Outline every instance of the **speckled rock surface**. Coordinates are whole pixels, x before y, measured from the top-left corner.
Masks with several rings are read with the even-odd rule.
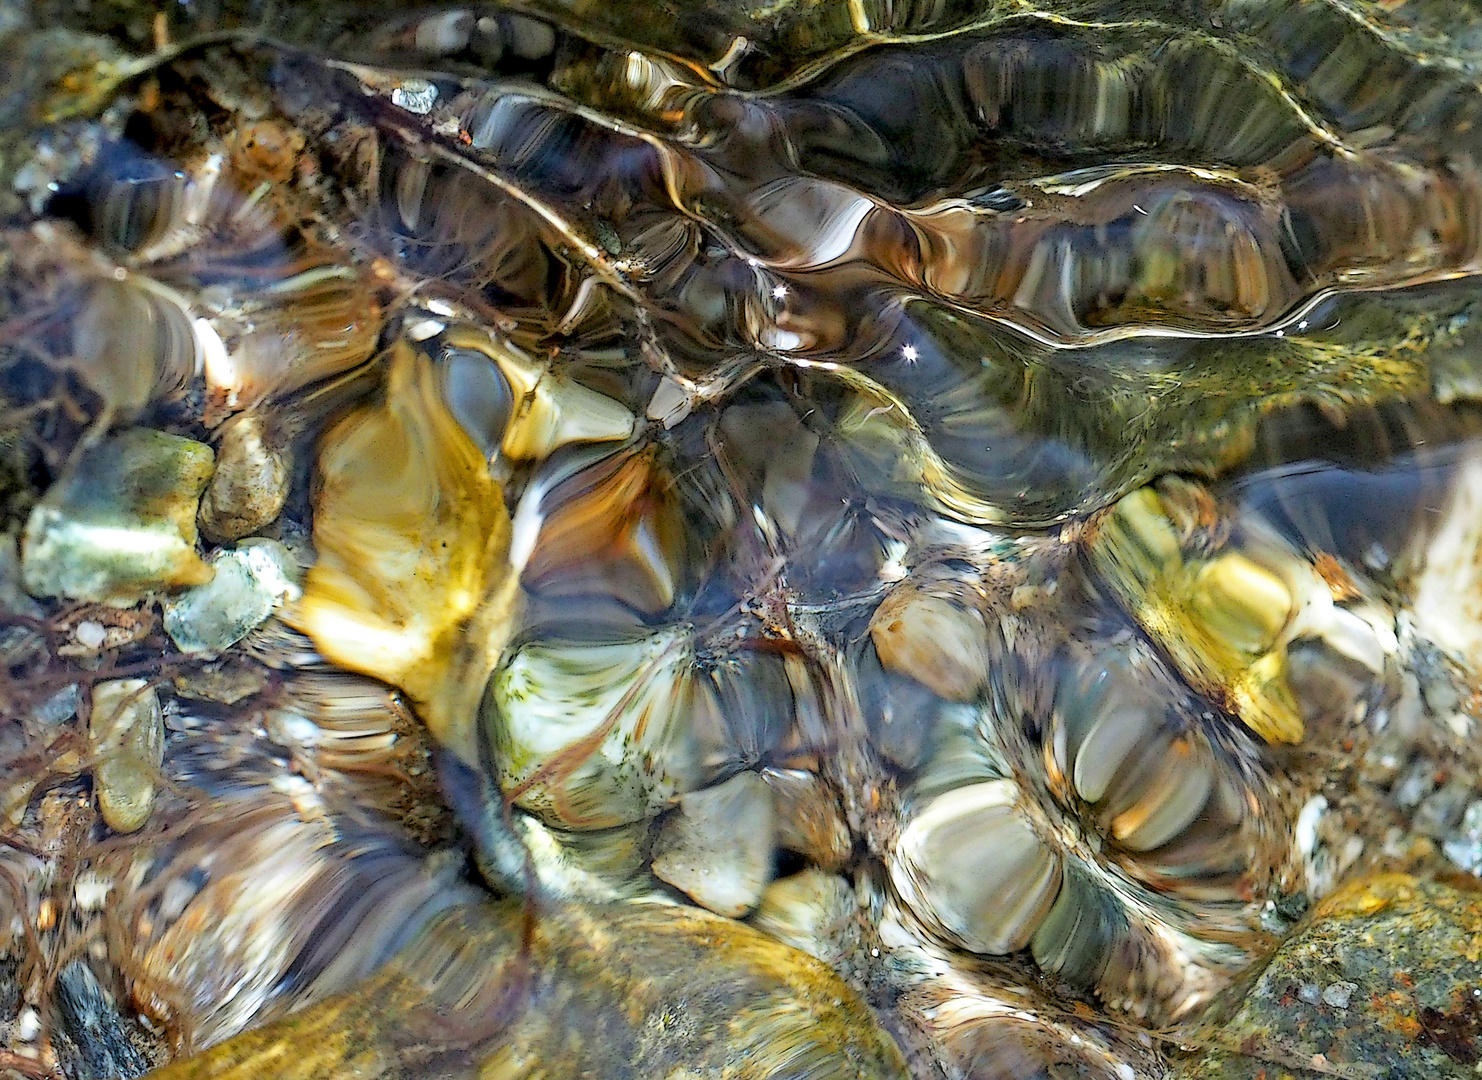
[[[1337,892],[1315,910],[1309,924],[1290,938],[1261,971],[1226,1023],[1207,1024],[1203,1036],[1216,1048],[1172,1073],[1179,1080],[1304,1080],[1337,1076],[1378,1080],[1434,1080],[1476,1076],[1482,1057],[1482,891],[1390,873],[1363,879]]]

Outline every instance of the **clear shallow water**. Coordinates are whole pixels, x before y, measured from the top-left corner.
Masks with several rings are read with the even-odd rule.
[[[1478,220],[1470,18],[1461,8],[1310,3],[1179,8],[704,9],[627,16],[472,8],[12,12],[5,239],[6,522],[12,536],[6,799],[13,826],[13,980],[44,1028],[13,1015],[10,1046],[79,1076],[134,1071],[169,1047],[196,1051],[299,1010],[329,1035],[300,1075],[332,1075],[365,1046],[365,1069],[552,1070],[623,1060],[719,1062],[737,1045],[659,1023],[683,1003],[693,909],[747,991],[693,1009],[705,1029],[740,1011],[765,1054],[734,1075],[843,1075],[852,1054],[884,1075],[1161,1075],[1169,1030],[1181,1040],[1317,899],[1364,870],[1470,871],[1481,865],[1474,757],[1479,476],[1472,315]],[[90,1065],[48,988],[86,953],[114,1039],[145,1057]],[[622,1022],[574,1048],[560,1041],[631,992],[644,1001]],[[193,1067],[208,1076],[271,1045],[271,1029]],[[613,989],[548,1009],[585,970],[612,972]],[[824,962],[752,942],[741,921]],[[37,705],[74,683],[86,692],[44,715]],[[807,1022],[767,1020],[772,993]],[[590,929],[639,921],[632,943]]]

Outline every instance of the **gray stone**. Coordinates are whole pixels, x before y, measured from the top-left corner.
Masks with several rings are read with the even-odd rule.
[[[275,541],[256,538],[244,541],[236,548],[218,552],[209,562],[216,572],[210,582],[190,589],[164,604],[164,627],[182,653],[213,654],[226,650],[267,619],[279,604],[298,595],[295,564],[288,550]]]

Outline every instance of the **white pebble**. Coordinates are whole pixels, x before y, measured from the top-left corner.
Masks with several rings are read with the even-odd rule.
[[[437,320],[423,319],[411,324],[405,331],[407,335],[411,340],[420,342],[428,339],[442,332],[446,327],[445,323]]]
[[[85,872],[78,877],[74,886],[74,895],[77,906],[81,911],[89,912],[101,910],[114,885],[91,872]]]
[[[432,83],[418,79],[408,79],[392,90],[391,99],[393,104],[417,115],[423,115],[430,112],[438,96],[437,89]]]
[[[319,741],[320,729],[314,722],[300,714],[289,710],[274,710],[268,714],[267,735],[280,743],[285,740],[289,743],[307,747],[316,745]]]
[[[106,639],[106,632],[103,625],[94,621],[86,620],[79,623],[74,630],[74,636],[79,643],[85,647],[91,649],[99,648]]]
[[[1318,795],[1310,799],[1300,811],[1294,828],[1293,837],[1296,848],[1302,855],[1311,855],[1316,851],[1318,840],[1318,825],[1329,804],[1324,796]]]
[[[16,1022],[15,1034],[22,1041],[30,1041],[36,1038],[40,1030],[40,1021],[39,1016],[35,1010],[28,1006],[21,1011]]]

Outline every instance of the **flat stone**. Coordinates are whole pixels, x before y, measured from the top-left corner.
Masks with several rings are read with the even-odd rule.
[[[755,907],[772,875],[773,825],[772,791],[761,777],[748,770],[712,787],[682,796],[678,813],[666,820],[655,843],[653,873],[713,912],[737,918]]]
[[[256,538],[242,542],[237,548],[218,552],[209,561],[215,572],[211,582],[190,589],[164,604],[164,627],[181,652],[192,654],[215,654],[226,650],[267,619],[279,604],[296,598],[299,594],[293,557],[283,545],[268,539]]]

